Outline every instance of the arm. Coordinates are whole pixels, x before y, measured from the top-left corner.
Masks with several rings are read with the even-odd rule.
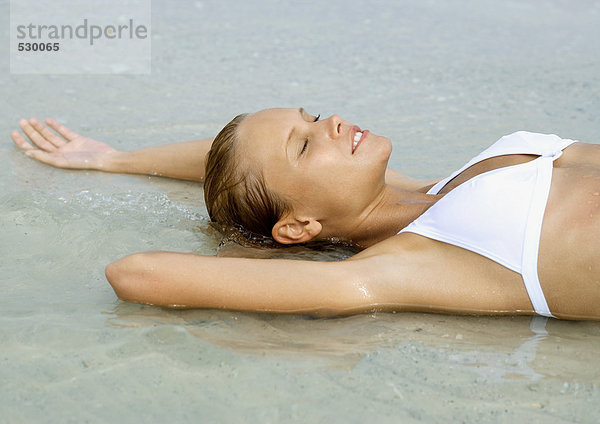
[[[316,315],[333,315],[355,313],[371,309],[375,303],[367,288],[371,280],[364,281],[360,278],[363,262],[318,262],[295,260],[224,258],[187,253],[165,252],[146,252],[127,256],[107,266],[106,275],[119,299],[168,307],[191,308],[216,308],[265,312],[292,313],[308,313]]]
[[[205,160],[213,139],[203,139],[199,140],[175,143],[128,152],[117,152],[106,158],[106,167],[100,170],[111,172],[154,175],[172,178],[203,182],[205,175]]]
[[[124,257],[106,267],[106,277],[121,300],[174,308],[212,308],[277,313],[300,313],[318,316],[347,315],[371,311],[418,311],[463,314],[532,314],[531,305],[520,276],[512,271],[467,250],[409,234],[392,237],[371,247],[344,261],[336,262],[317,262],[301,260],[226,258],[174,252],[145,252]]]
[[[65,126],[52,119],[47,119],[45,123],[63,137],[60,137],[33,117],[28,121],[23,119],[18,123],[31,142],[30,144],[18,131],[12,131],[11,136],[15,144],[30,156],[39,161],[59,168],[80,169],[90,169],[108,172],[153,175],[196,181],[203,181],[205,173],[205,159],[213,139],[207,139],[171,144],[128,152],[121,152],[104,143],[79,135]]]
[[[205,174],[205,160],[212,143],[212,138],[170,144],[127,152],[121,152],[104,143],[82,136],[53,119],[46,119],[47,127],[34,118],[20,120],[19,125],[28,138],[30,143],[16,130],[10,133],[15,144],[36,160],[58,168],[77,169],[91,169],[107,172],[152,175],[203,182]],[[406,190],[417,190],[436,182],[436,180],[416,180],[388,168],[386,172],[386,183]],[[61,137],[51,131],[48,127],[56,131]]]
[[[274,313],[299,313],[320,316],[348,315],[371,311],[429,311],[482,314],[523,311],[528,303],[527,297],[510,285],[507,289],[503,279],[499,288],[498,280],[489,278],[488,271],[469,262],[467,254],[466,266],[460,262],[433,267],[429,251],[424,255],[402,247],[399,237],[392,237],[344,261],[334,262],[276,259],[257,259],[207,256],[190,253],[164,252],[159,251],[138,253],[124,257],[106,266],[106,277],[120,300],[172,308],[209,308]],[[521,295],[519,308],[511,301],[515,295]],[[443,247],[437,257],[445,258]],[[522,284],[519,280],[516,285],[522,288]]]

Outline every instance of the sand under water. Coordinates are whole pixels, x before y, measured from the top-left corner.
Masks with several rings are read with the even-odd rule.
[[[80,132],[126,150],[170,142],[213,136],[233,115],[272,106],[305,107],[310,113],[335,114],[391,138],[395,146],[390,166],[419,178],[444,176],[504,134],[523,129],[600,143],[600,5],[594,1],[424,1],[354,2],[210,1],[164,1],[152,3],[152,75],[10,75],[7,42],[0,46],[1,133],[0,214],[0,422],[384,422],[491,422],[596,423],[600,418],[600,324],[593,322],[572,322],[521,317],[482,317],[381,313],[329,319],[254,314],[211,310],[176,311],[119,302],[104,278],[104,265],[130,252],[158,249],[214,254],[221,239],[208,227],[201,185],[158,178],[57,170],[34,162],[13,147],[8,134],[22,116],[55,117]],[[8,17],[8,1],[1,2],[0,13]],[[319,259],[336,259],[336,253],[326,252]]]

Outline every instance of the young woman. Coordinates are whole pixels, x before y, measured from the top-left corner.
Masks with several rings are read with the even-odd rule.
[[[322,315],[352,314],[367,311],[428,311],[477,314],[538,314],[568,319],[600,319],[600,147],[548,135],[520,132],[504,137],[447,178],[435,184],[411,179],[386,168],[392,142],[334,116],[321,120],[301,109],[270,109],[234,118],[215,138],[156,147],[133,152],[119,152],[105,144],[79,135],[53,120],[46,121],[62,138],[34,119],[20,121],[20,126],[34,146],[16,131],[10,133],[14,141],[28,156],[57,167],[149,174],[200,181],[205,180],[205,198],[210,217],[225,226],[243,227],[246,231],[271,237],[283,245],[336,238],[364,248],[359,254],[339,263],[267,259],[227,258],[170,252],[135,253],[106,266],[106,276],[120,299],[169,307],[195,307]]]

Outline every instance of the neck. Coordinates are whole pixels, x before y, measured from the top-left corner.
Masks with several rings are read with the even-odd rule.
[[[337,237],[360,247],[366,248],[395,235],[403,228],[416,219],[438,200],[438,196],[412,191],[404,190],[387,185],[365,212],[344,228],[351,228],[351,231],[339,232]]]

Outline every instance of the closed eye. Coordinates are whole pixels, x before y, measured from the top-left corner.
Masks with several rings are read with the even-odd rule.
[[[299,155],[300,156],[302,156],[306,150],[307,149],[309,140],[307,138],[304,142],[303,146]]]
[[[299,155],[300,156],[302,156],[306,150],[308,146],[309,140],[307,139],[309,138],[305,139],[303,146]],[[320,118],[320,114],[316,116],[313,122],[317,122]]]

